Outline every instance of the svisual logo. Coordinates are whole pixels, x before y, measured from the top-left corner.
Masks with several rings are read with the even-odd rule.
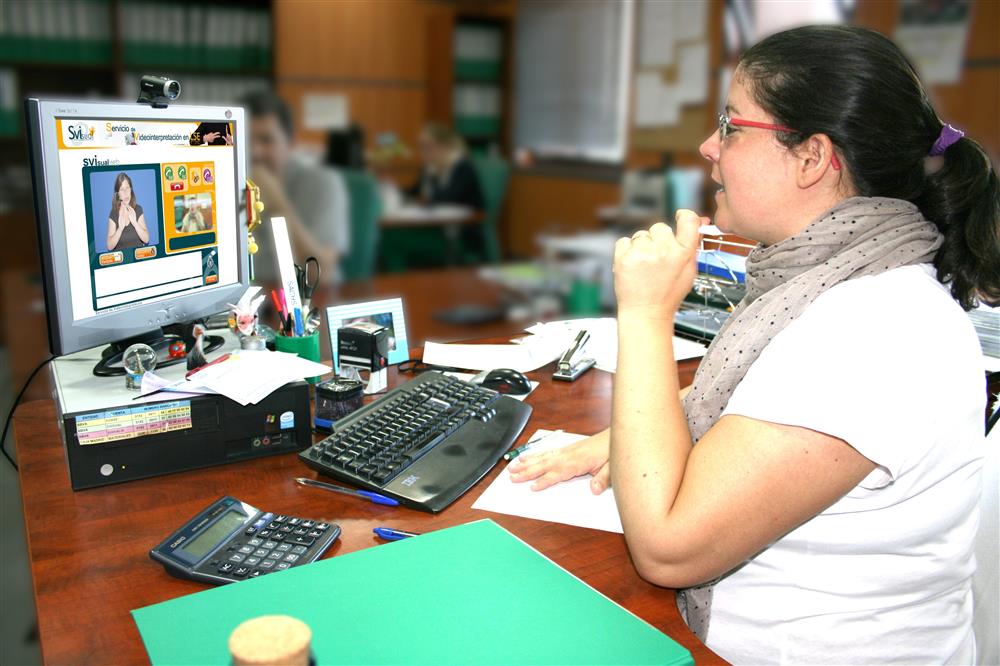
[[[413,486],[419,479],[421,477],[413,475],[410,475],[400,483],[403,485],[409,487]]]
[[[67,141],[72,144],[77,145],[84,143],[93,141],[95,129],[94,127],[81,122],[81,123],[70,124],[66,126],[67,137]]]

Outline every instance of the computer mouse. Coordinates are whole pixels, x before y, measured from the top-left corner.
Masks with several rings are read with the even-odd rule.
[[[528,394],[531,390],[531,384],[525,375],[513,369],[502,368],[481,372],[472,379],[473,382],[503,394],[522,395]]]

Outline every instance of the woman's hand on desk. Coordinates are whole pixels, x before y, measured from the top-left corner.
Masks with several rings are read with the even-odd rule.
[[[710,223],[709,218],[704,218],[689,210],[678,210],[676,216],[676,234],[664,223],[656,223],[648,230],[640,230],[631,237],[619,239],[615,245],[614,268],[614,280],[620,318],[630,315],[672,320],[681,302],[691,289],[696,273],[696,258],[699,241],[699,226]]]
[[[595,494],[601,494],[610,484],[610,468],[608,463],[610,451],[610,442],[609,429],[562,448],[536,454],[526,453],[514,460],[508,467],[513,482],[518,483],[533,481],[532,490],[542,490],[557,483],[588,474],[593,476],[590,483],[591,491]]]

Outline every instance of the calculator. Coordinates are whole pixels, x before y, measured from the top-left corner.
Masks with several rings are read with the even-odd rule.
[[[226,584],[313,562],[323,555],[342,532],[337,524],[262,511],[246,503],[226,495],[205,508],[150,552],[150,558],[162,564],[171,575],[212,584]]]

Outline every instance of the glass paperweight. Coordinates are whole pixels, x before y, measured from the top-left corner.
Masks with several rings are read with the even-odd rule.
[[[126,388],[132,390],[140,390],[143,374],[154,369],[157,363],[157,358],[155,350],[147,344],[137,343],[127,348],[124,353],[122,363],[126,373]]]

